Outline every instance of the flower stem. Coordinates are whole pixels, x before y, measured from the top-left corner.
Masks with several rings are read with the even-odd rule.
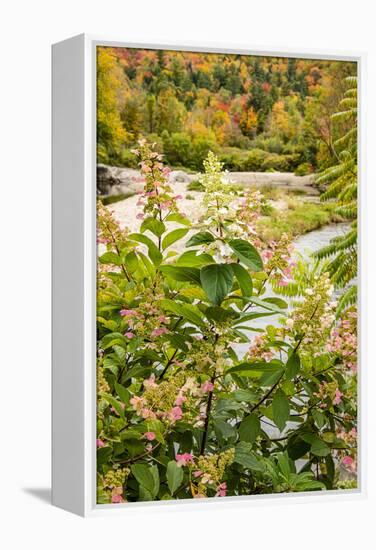
[[[203,435],[201,443],[200,454],[200,455],[204,455],[205,454],[205,450],[208,432],[209,423],[213,397],[214,387],[213,388],[210,392],[209,392],[206,411],[206,415]],[[214,374],[211,378],[211,382],[214,386],[215,379],[215,375]]]

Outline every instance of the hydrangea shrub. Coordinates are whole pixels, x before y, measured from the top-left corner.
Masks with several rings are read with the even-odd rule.
[[[180,196],[175,195],[169,183],[169,169],[163,165],[161,156],[145,141],[141,139],[136,154],[145,186],[138,199],[140,230],[136,233],[121,229],[112,213],[98,202],[97,364],[97,500],[99,504],[143,501],[327,490],[356,487],[357,435],[357,376],[356,306],[350,307],[337,318],[334,289],[324,265],[314,269],[297,261],[290,239],[283,234],[278,242],[264,243],[258,237],[254,225],[266,203],[260,192],[248,191],[240,195],[225,183],[221,164],[212,152],[203,164],[204,214],[198,223],[192,223],[179,208]],[[295,286],[299,292],[291,304],[278,295],[278,290]],[[260,319],[266,320],[260,329]]]

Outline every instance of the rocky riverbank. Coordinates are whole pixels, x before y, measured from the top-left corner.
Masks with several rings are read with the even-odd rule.
[[[254,186],[260,188],[267,186],[273,186],[283,189],[300,191],[308,195],[318,195],[318,191],[314,184],[314,175],[298,176],[293,173],[271,172],[228,172],[225,176],[230,183],[239,185],[250,186]],[[106,197],[112,197],[121,196],[125,198],[136,194],[143,186],[141,177],[139,171],[131,168],[122,168],[99,164],[97,167],[97,188],[99,196]],[[171,183],[183,183],[187,184],[198,179],[200,174],[190,174],[181,170],[176,170],[171,172],[170,177]]]

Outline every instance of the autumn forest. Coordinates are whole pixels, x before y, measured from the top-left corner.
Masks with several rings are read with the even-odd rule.
[[[199,171],[210,149],[218,154],[226,169],[233,171],[291,171],[301,175],[313,172],[330,164],[333,156],[333,142],[340,129],[333,128],[331,117],[344,90],[343,79],[356,71],[353,63],[329,61],[149,50],[100,48],[98,55],[98,161],[121,166],[136,167],[135,160],[130,151],[141,134],[155,142],[169,164]]]

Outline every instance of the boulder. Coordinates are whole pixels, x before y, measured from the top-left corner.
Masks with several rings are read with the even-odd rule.
[[[134,169],[117,167],[101,164],[97,164],[97,192],[99,196],[117,196],[121,195],[126,197],[131,196],[143,189],[143,181],[139,171]],[[176,170],[170,172],[169,181],[172,183],[188,183],[198,176],[188,174],[181,170]]]
[[[198,176],[196,175],[190,175],[185,172],[181,170],[175,170],[170,172],[169,181],[172,183],[178,182],[183,183],[190,183],[190,181],[196,177]]]
[[[133,195],[143,188],[142,180],[139,171],[128,168],[115,167],[102,164],[97,164],[97,192],[99,196],[118,196],[120,195],[129,196]]]

